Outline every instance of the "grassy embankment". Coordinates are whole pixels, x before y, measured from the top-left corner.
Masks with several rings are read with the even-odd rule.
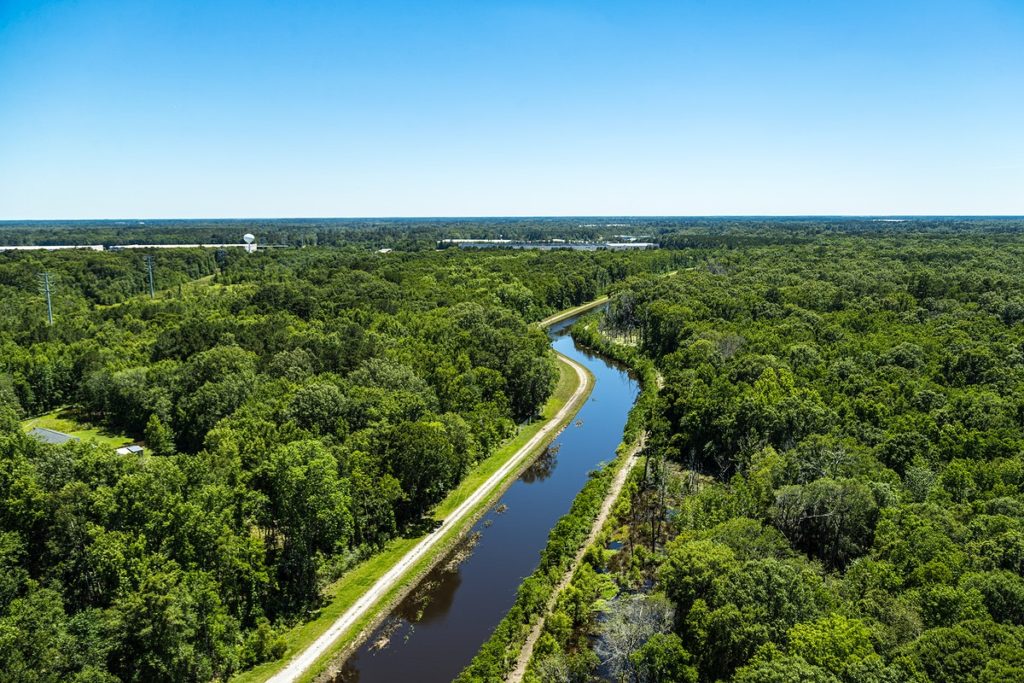
[[[420,541],[422,536],[393,539],[384,549],[351,570],[325,590],[326,604],[315,619],[295,627],[284,634],[287,649],[283,658],[241,673],[232,679],[237,683],[249,683],[266,680],[282,667],[288,659],[305,649],[402,557]],[[358,641],[361,633],[376,622],[396,600],[416,584],[420,577],[451,548],[464,532],[494,501],[520,473],[516,467],[489,496],[466,517],[464,523],[448,532],[439,544],[419,561],[381,600],[322,656],[303,676],[301,680],[312,680],[340,653]],[[553,418],[578,389],[579,379],[574,369],[564,362],[559,364],[560,376],[556,389],[541,412],[542,418],[522,429],[491,456],[477,465],[434,511],[434,519],[442,520],[455,509]],[[543,443],[536,447],[522,460],[525,467],[547,444]],[[560,427],[572,420],[576,413],[574,409],[564,418]]]
[[[609,301],[609,297],[605,295],[594,300],[573,308],[564,310],[554,314],[542,320],[538,324],[541,328],[545,328],[549,326],[565,320],[579,314],[601,306]]]

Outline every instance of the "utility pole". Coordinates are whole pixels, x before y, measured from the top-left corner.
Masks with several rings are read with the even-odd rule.
[[[53,319],[51,297],[51,285],[48,271],[41,274],[41,283],[43,292],[45,295],[47,307],[48,323],[51,327],[53,324]]]
[[[154,286],[153,269],[153,255],[146,255],[145,259],[147,266],[148,273],[148,277],[149,291],[151,298],[155,298]]]

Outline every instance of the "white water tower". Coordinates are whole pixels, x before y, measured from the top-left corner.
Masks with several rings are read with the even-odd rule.
[[[248,253],[255,253],[257,249],[257,246],[255,242],[255,237],[252,233],[247,233],[243,236],[243,240],[245,243],[245,251]]]

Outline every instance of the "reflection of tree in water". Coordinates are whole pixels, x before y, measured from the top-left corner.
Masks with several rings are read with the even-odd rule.
[[[461,583],[461,577],[456,567],[453,572],[443,565],[431,571],[412,593],[403,600],[399,605],[396,612],[409,623],[428,622],[445,615],[450,608],[456,591]]]
[[[478,532],[469,535],[458,543],[444,560],[428,573],[415,589],[399,605],[395,613],[410,623],[426,623],[444,616],[450,610],[455,594],[462,582],[459,566],[471,555],[482,534]]]
[[[521,476],[521,480],[529,484],[538,481],[544,481],[552,475],[557,464],[557,455],[560,448],[559,443],[546,448],[536,460],[525,470]]]
[[[399,631],[405,630],[404,641],[413,635],[416,623],[426,623],[446,615],[453,603],[455,594],[462,581],[458,566],[471,555],[482,534],[477,532],[461,540],[444,560],[428,573],[412,592],[402,600],[389,617],[370,637],[353,656],[346,660],[332,679],[334,683],[358,683],[360,676],[358,661],[360,657],[372,657],[374,653],[393,645],[401,645],[403,639]]]

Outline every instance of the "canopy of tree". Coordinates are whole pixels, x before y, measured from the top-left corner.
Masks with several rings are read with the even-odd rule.
[[[652,458],[619,513],[626,545],[610,559],[599,554],[594,564],[611,572],[621,586],[666,595],[675,612],[672,624],[623,641],[622,615],[636,609],[627,597],[607,603],[604,623],[583,625],[598,636],[595,649],[566,622],[564,633],[549,629],[552,638],[533,672],[560,672],[555,680],[588,680],[595,667],[624,680],[668,680],[658,667],[674,667],[679,680],[719,681],[940,682],[1024,681],[1024,306],[1024,247],[1016,234],[907,231],[903,233],[824,235],[801,241],[782,230],[779,244],[713,250],[703,266],[670,278],[636,278],[616,287],[601,333],[627,358],[653,358],[665,383],[646,415]],[[596,338],[593,323],[580,338]]]
[[[239,669],[280,654],[279,631],[317,610],[324,585],[402,531],[413,529],[471,467],[537,412],[552,391],[558,372],[544,332],[527,324],[558,309],[589,301],[615,280],[650,269],[668,269],[681,254],[473,253],[427,251],[381,255],[367,248],[270,250],[253,255],[187,249],[155,253],[156,298],[149,298],[145,266],[138,252],[25,252],[0,254],[0,678],[6,680],[171,681],[223,679]],[[146,440],[146,455],[125,457],[87,441],[50,447],[23,434],[17,420],[65,406],[80,420]],[[48,326],[35,274],[51,273],[55,324]]]

